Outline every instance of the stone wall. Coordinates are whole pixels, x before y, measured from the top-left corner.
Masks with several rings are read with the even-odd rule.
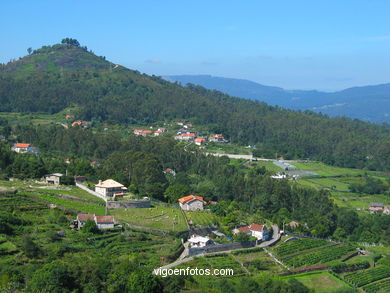
[[[205,253],[211,253],[227,251],[246,248],[250,248],[256,246],[257,241],[248,241],[246,242],[238,242],[225,244],[217,245],[212,245],[204,247],[196,248],[189,248],[189,256],[192,256]]]
[[[135,200],[131,201],[108,201],[106,202],[106,206],[108,209],[127,208],[150,208],[151,206],[151,204],[149,200]]]

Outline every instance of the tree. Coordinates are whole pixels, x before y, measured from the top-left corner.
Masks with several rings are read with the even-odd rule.
[[[99,232],[98,228],[96,224],[93,220],[89,219],[88,219],[84,225],[82,229],[83,232],[88,233],[97,233]]]
[[[165,190],[164,195],[164,196],[169,202],[176,203],[178,199],[186,195],[188,195],[189,191],[189,189],[187,185],[181,184],[180,183],[178,184],[171,185]]]
[[[31,54],[32,52],[32,48],[30,46],[27,50],[28,54]]]
[[[161,285],[157,277],[149,272],[141,269],[131,273],[128,279],[128,281],[127,286],[129,291],[127,292],[142,293],[157,293],[161,292]]]
[[[32,240],[30,236],[26,235],[22,238],[22,249],[27,257],[32,258],[38,257],[40,255],[41,251],[38,245]]]
[[[73,278],[71,277],[72,273],[69,269],[66,263],[59,261],[54,261],[45,265],[40,269],[34,273],[33,277],[30,283],[30,290],[33,292],[46,292],[59,293],[70,292],[77,288]]]
[[[75,39],[71,38],[66,38],[62,39],[61,43],[64,44],[72,45],[75,46],[80,47],[80,43]]]

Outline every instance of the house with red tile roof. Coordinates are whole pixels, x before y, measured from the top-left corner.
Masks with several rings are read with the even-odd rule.
[[[19,153],[39,153],[39,149],[33,146],[29,143],[17,143],[12,146],[11,150],[16,152]]]
[[[76,120],[78,121],[74,121],[72,124],[72,127],[78,126],[82,127],[86,127],[89,123],[90,122],[86,121]]]
[[[154,132],[154,136],[158,136],[168,131],[166,130],[168,129],[163,128],[159,128]]]
[[[200,146],[205,144],[206,143],[206,139],[201,137],[196,137],[198,138],[195,138],[194,142],[195,144]]]
[[[212,142],[218,142],[223,143],[227,142],[222,134],[216,134],[214,135],[209,137],[209,141]]]
[[[109,229],[114,228],[115,222],[115,221],[114,217],[110,216],[97,216],[94,214],[78,214],[77,217],[77,223],[78,229],[81,229],[85,224],[88,220],[90,220],[94,221],[97,226],[98,229]]]
[[[140,136],[144,136],[144,137],[152,135],[152,130],[135,129],[134,129],[133,133],[136,135]]]
[[[183,210],[188,211],[203,210],[203,207],[205,203],[203,197],[199,196],[191,195],[189,195],[178,199],[180,207]]]
[[[198,136],[194,133],[189,132],[185,133],[182,133],[175,137],[176,140],[188,141],[192,141]]]
[[[233,230],[233,234],[244,233],[250,236],[256,237],[259,240],[268,240],[265,238],[268,238],[268,231],[265,225],[261,225],[252,223],[251,225],[242,227],[236,228]]]

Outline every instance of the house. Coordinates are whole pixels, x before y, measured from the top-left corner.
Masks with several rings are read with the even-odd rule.
[[[259,240],[269,240],[264,238],[266,238],[267,231],[268,233],[266,226],[264,225],[255,224],[251,224],[249,227],[250,230],[252,234],[252,236],[256,237]]]
[[[203,210],[204,203],[203,197],[192,195],[188,195],[190,196],[181,197],[183,198],[178,199],[180,207],[182,210],[191,211],[199,210]]]
[[[168,131],[166,130],[168,129],[163,128],[159,128],[154,132],[154,136],[158,136]]]
[[[278,173],[274,175],[269,176],[272,178],[275,179],[286,179],[287,177],[287,175],[286,174]]]
[[[100,194],[104,196],[105,197],[112,197],[117,193],[122,193],[127,191],[127,188],[123,185],[111,179],[108,179],[104,181],[99,180],[99,183],[95,185],[95,192]]]
[[[10,149],[13,151],[14,151],[18,153],[35,153],[33,154],[39,153],[39,152],[38,148],[32,146],[31,144],[27,143],[17,143]]]
[[[176,175],[176,173],[173,169],[169,168],[167,168],[162,172],[165,174],[170,174],[174,176]]]
[[[390,207],[386,206],[384,210],[383,209],[383,214],[390,215]]]
[[[139,129],[135,129],[133,132],[135,135],[144,136],[144,137],[152,135],[152,130],[145,130]]]
[[[76,182],[81,183],[79,182],[84,182],[88,179],[84,176],[76,176],[74,177],[75,181]]]
[[[69,114],[68,113],[65,117],[67,121],[68,120],[75,119],[75,115]]]
[[[299,227],[299,223],[295,221],[290,221],[292,222],[288,223],[288,226],[293,229],[298,228]]]
[[[80,229],[84,226],[87,221],[87,220],[91,220],[94,221],[94,216],[96,215],[92,214],[78,214],[77,217],[77,225],[78,229]]]
[[[371,213],[375,213],[379,211],[384,211],[385,207],[383,203],[376,202],[372,202],[369,208],[369,209]]]
[[[187,133],[182,133],[179,135],[175,137],[175,139],[185,141],[191,141],[195,139],[196,138],[196,134],[194,133],[189,132]]]
[[[196,137],[194,141],[196,145],[200,146],[205,144],[206,143],[206,139],[204,138],[198,137],[197,139]]]
[[[45,182],[48,184],[60,185],[61,181],[61,177],[65,176],[61,173],[52,173],[54,174],[49,174],[45,176]]]
[[[226,140],[225,140],[223,135],[221,134],[216,134],[212,136],[210,136],[209,141],[214,142],[226,142]]]
[[[214,244],[213,243],[213,241],[207,236],[205,236],[205,237],[194,234],[188,239],[188,243],[189,242],[191,247],[203,247]]]
[[[262,240],[265,241],[269,239],[269,232],[266,227],[265,225],[254,224],[252,223],[251,225],[242,227],[236,228],[233,230],[233,234],[244,233],[250,236],[256,237],[258,240]]]
[[[114,228],[115,222],[115,221],[114,217],[110,216],[97,216],[94,214],[78,214],[77,217],[77,225],[78,229],[80,229],[84,226],[88,219],[94,221],[97,226],[98,229],[109,229]]]
[[[77,126],[84,127],[88,126],[89,122],[88,121],[84,121],[78,120],[76,122],[75,120],[72,124],[72,128],[73,127]]]
[[[114,217],[112,216],[95,216],[94,219],[96,224],[99,230],[100,229],[110,229],[114,228]]]
[[[233,234],[235,235],[240,233],[244,233],[250,236],[252,235],[252,233],[248,226],[243,226],[245,227],[241,227],[233,229]]]

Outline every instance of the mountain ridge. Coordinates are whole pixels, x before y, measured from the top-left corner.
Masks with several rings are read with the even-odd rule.
[[[295,110],[310,110],[323,113],[333,117],[338,116],[345,116],[364,120],[377,123],[390,122],[390,83],[374,85],[352,87],[340,91],[330,92],[323,92],[315,90],[286,90],[280,87],[263,85],[249,80],[220,77],[209,75],[172,75],[163,77],[172,82],[177,81],[184,85],[190,83],[200,85],[213,90],[219,90],[229,95],[256,100],[263,101],[270,105],[279,106]]]

